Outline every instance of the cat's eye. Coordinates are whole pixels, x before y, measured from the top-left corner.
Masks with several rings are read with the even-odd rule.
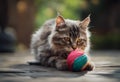
[[[87,41],[84,39],[78,39],[77,42],[78,45],[82,45]]]
[[[82,42],[82,40],[81,39],[77,39],[77,43],[79,46]]]
[[[68,37],[64,37],[63,40],[66,41],[70,41],[70,38]]]
[[[81,40],[82,39],[77,39],[77,42],[80,42]]]

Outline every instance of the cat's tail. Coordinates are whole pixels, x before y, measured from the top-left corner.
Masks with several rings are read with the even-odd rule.
[[[33,55],[37,55],[38,51],[38,45],[37,47],[39,39],[36,37],[38,37],[36,33],[32,35],[30,47],[31,53]]]
[[[31,42],[30,48],[32,56],[33,55],[34,55],[35,61],[38,62],[39,62],[40,59],[38,51],[38,42],[33,35]]]
[[[35,48],[31,47],[31,53],[32,55],[36,55],[38,51],[37,52],[37,48]]]

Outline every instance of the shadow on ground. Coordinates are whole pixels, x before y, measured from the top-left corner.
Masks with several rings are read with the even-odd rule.
[[[27,64],[27,61],[31,61],[33,58],[33,56],[29,55],[31,53],[27,52],[21,52],[13,54],[2,54],[0,58],[0,82],[63,82],[98,82],[120,82],[120,63],[119,65],[120,59],[120,53],[118,50],[117,52],[111,51],[96,51],[92,52],[92,59],[96,66],[96,69],[94,71],[88,72],[79,72],[61,71],[56,70],[58,69],[53,68],[40,66],[32,65]]]
[[[10,72],[16,74],[14,75],[23,76],[28,76],[32,78],[48,77],[62,77],[67,78],[78,77],[83,76],[88,73],[86,72],[88,71],[80,72],[76,72],[64,71],[60,71],[54,68],[41,66],[30,65],[26,64],[20,64],[11,66],[9,67],[13,69],[18,69],[15,71],[16,70]],[[8,70],[7,72],[9,72]]]

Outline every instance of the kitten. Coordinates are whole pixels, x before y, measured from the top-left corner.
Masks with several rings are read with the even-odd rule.
[[[66,19],[59,15],[56,19],[53,19],[46,21],[44,25],[37,31],[33,34],[31,44],[31,50],[33,55],[35,55],[35,57],[36,61],[40,63],[41,65],[55,67],[59,70],[67,70],[68,68],[66,63],[66,59],[68,55],[71,51],[76,49],[77,47],[80,50],[85,50],[83,51],[87,54],[89,53],[90,45],[90,39],[89,41],[90,34],[88,30],[88,26],[90,22],[90,18],[89,16],[82,21],[77,21]],[[94,69],[93,68],[92,64],[91,66],[90,64],[90,70]]]

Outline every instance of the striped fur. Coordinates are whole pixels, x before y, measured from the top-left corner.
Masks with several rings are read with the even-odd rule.
[[[60,70],[66,70],[67,68],[66,59],[69,53],[73,50],[77,48],[81,50],[85,50],[83,51],[88,54],[90,46],[90,41],[89,39],[90,35],[87,27],[90,21],[90,18],[88,17],[82,21],[75,21],[67,19],[65,19],[61,16],[59,16],[55,19],[52,19],[47,21],[40,29],[33,34],[31,42],[31,51],[33,55],[35,55],[36,60],[42,65],[48,66],[55,67]]]

